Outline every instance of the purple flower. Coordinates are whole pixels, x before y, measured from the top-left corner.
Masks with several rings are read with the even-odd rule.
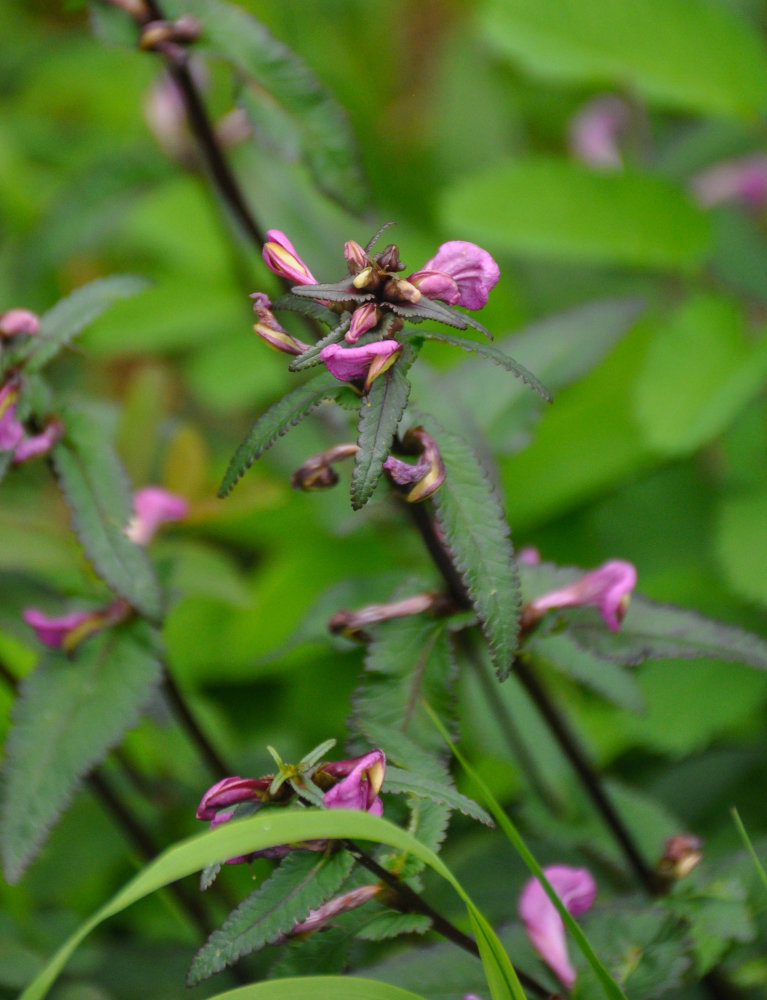
[[[279,323],[272,312],[270,299],[264,293],[254,293],[250,296],[254,301],[254,310],[258,318],[259,322],[254,325],[254,331],[275,350],[297,356],[303,353],[310,345],[306,344],[289,334]]]
[[[317,284],[316,280],[306,265],[297,253],[292,243],[284,233],[278,230],[270,230],[266,232],[267,240],[263,248],[263,259],[271,271],[279,276],[292,281],[297,285]]]
[[[411,428],[406,434],[403,443],[407,447],[417,444],[421,450],[421,454],[416,463],[411,464],[390,455],[382,465],[393,481],[399,485],[415,484],[406,496],[407,502],[419,502],[433,495],[441,486],[445,478],[445,469],[437,443],[422,427]]]
[[[532,878],[526,884],[520,897],[519,912],[531,941],[536,950],[568,989],[575,984],[576,974],[570,962],[567,947],[564,924],[560,915],[537,878]],[[574,916],[578,916],[590,908],[596,896],[597,886],[589,871],[565,866],[551,866],[543,870],[546,877],[568,911]]]
[[[10,380],[0,388],[0,450],[9,451],[14,450],[22,438],[24,430],[22,424],[15,418],[16,405],[18,394],[18,385]]]
[[[548,610],[562,607],[597,606],[605,622],[612,631],[617,631],[626,612],[637,577],[636,569],[631,563],[621,560],[609,560],[600,567],[586,574],[571,585],[541,596],[528,604],[523,611],[524,624],[529,628]]]
[[[6,311],[0,315],[0,335],[10,338],[20,334],[34,335],[38,332],[40,323],[39,318],[36,314],[26,309],[17,308]]]
[[[147,486],[135,492],[133,498],[134,515],[124,532],[135,544],[144,546],[149,543],[160,526],[168,522],[182,520],[188,513],[187,500],[158,486]]]
[[[196,813],[196,817],[201,820],[215,820],[220,811],[242,803],[249,802],[262,803],[266,797],[272,780],[271,776],[260,778],[243,778],[239,776],[231,776],[223,779],[213,785],[206,791],[201,800]],[[226,819],[230,818],[231,812],[227,814]]]
[[[420,270],[410,275],[408,280],[427,297],[439,299],[451,305],[459,305],[471,309],[480,309],[487,303],[489,293],[499,279],[500,271],[496,262],[488,252],[471,242],[458,240],[445,242],[440,246],[436,255],[424,264]]]
[[[395,362],[401,351],[401,344],[395,340],[382,340],[354,347],[347,347],[337,344],[327,345],[320,353],[320,357],[332,374],[341,381],[356,381],[364,378],[366,391],[376,377],[384,372]]]
[[[724,203],[741,202],[753,208],[761,208],[767,199],[767,156],[758,154],[752,155],[716,164],[698,174],[692,181],[692,189],[699,203],[705,207],[712,207]]]
[[[75,611],[59,616],[50,616],[36,608],[27,608],[22,614],[23,620],[34,629],[40,642],[48,647],[72,652],[79,643],[94,633],[123,620],[131,611],[126,602],[117,599],[111,606],[93,611]]]
[[[629,109],[623,100],[613,95],[604,95],[588,102],[573,118],[570,125],[570,144],[573,154],[583,162],[595,167],[614,169],[622,167],[622,157],[618,144],[618,139],[628,128],[630,121]]]
[[[540,551],[534,546],[523,546],[517,554],[517,557],[520,562],[526,565],[538,565],[541,561]]]
[[[383,812],[383,805],[378,795],[383,784],[386,760],[384,752],[378,748],[359,757],[323,764],[318,770],[327,775],[343,779],[332,786],[323,796],[324,805],[328,808],[344,808],[365,811],[380,817]]]
[[[368,302],[358,307],[353,311],[349,329],[345,335],[345,340],[351,344],[355,344],[362,335],[377,325],[381,315],[379,307],[374,302]]]
[[[60,439],[64,432],[64,426],[57,418],[51,419],[41,433],[28,436],[24,435],[16,447],[13,460],[17,464],[25,462],[32,458],[48,452]]]

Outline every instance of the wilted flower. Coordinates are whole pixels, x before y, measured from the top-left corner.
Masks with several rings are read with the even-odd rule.
[[[305,919],[295,924],[288,936],[307,935],[323,928],[337,915],[357,908],[365,904],[382,890],[383,886],[379,884],[369,884],[351,890],[324,903],[319,907],[310,911]]]
[[[6,311],[0,315],[0,335],[10,338],[22,334],[33,335],[38,332],[40,323],[39,317],[34,313],[26,309],[16,308]]]
[[[661,887],[667,888],[674,882],[686,877],[703,859],[703,841],[694,834],[678,834],[667,839],[664,845],[664,851],[655,868],[655,874]]]
[[[338,482],[338,476],[333,467],[333,463],[351,457],[359,450],[358,445],[351,443],[338,445],[310,457],[291,475],[291,486],[296,489],[307,491],[321,490],[330,488]]]
[[[323,800],[326,808],[344,808],[365,811],[380,817],[383,812],[383,804],[378,796],[384,779],[386,759],[382,750],[377,749],[356,758],[322,764],[318,770],[323,774],[344,779],[333,785],[324,795]]]
[[[421,454],[416,463],[411,464],[390,455],[382,465],[397,485],[413,485],[406,497],[407,501],[412,503],[424,500],[431,496],[440,488],[445,478],[445,469],[437,443],[422,427],[409,429],[403,440],[404,447],[415,446],[420,447]]]
[[[625,102],[615,95],[604,95],[591,100],[575,115],[570,124],[570,146],[574,155],[583,162],[595,167],[614,169],[622,167],[622,155],[618,144],[621,134],[625,132],[630,122],[630,112]]]
[[[331,344],[322,349],[319,356],[332,374],[341,381],[355,381],[363,379],[367,390],[374,380],[395,362],[401,351],[401,344],[395,340],[381,340],[354,347],[344,347],[338,344]]]
[[[263,248],[263,259],[271,271],[281,277],[291,281],[298,285],[317,284],[316,280],[304,262],[299,256],[292,243],[284,233],[278,230],[270,230],[266,232],[267,240]]]
[[[576,973],[569,959],[564,924],[560,915],[537,878],[532,878],[526,884],[520,897],[519,912],[531,941],[536,950],[568,989],[575,984]],[[597,888],[595,881],[588,870],[561,866],[544,867],[544,874],[566,908],[573,916],[578,916],[590,908],[596,896]]]
[[[162,524],[183,519],[188,514],[188,505],[185,499],[169,491],[157,486],[147,486],[135,492],[133,498],[134,515],[124,532],[135,544],[144,546],[149,543],[158,529]]]
[[[498,281],[500,274],[499,266],[488,252],[471,242],[458,240],[445,242],[440,246],[436,255],[424,264],[420,270],[410,275],[408,280],[425,296],[444,301],[451,305],[460,305],[472,310],[482,308],[487,302],[489,293]]]
[[[568,586],[541,596],[530,602],[523,610],[523,627],[528,629],[540,619],[546,611],[562,607],[597,606],[609,629],[617,631],[626,612],[637,577],[636,570],[631,563],[621,560],[609,560],[596,570],[588,573]]]

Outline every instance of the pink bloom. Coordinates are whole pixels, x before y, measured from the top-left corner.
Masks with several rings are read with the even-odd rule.
[[[160,526],[168,522],[181,520],[188,514],[188,504],[184,499],[160,487],[148,486],[135,492],[133,498],[134,516],[125,530],[125,534],[136,544],[144,546],[149,543]]]
[[[631,593],[635,586],[637,577],[636,569],[631,563],[621,560],[609,560],[600,567],[585,575],[571,585],[544,595],[531,602],[525,609],[524,613],[531,623],[538,620],[546,611],[556,608],[584,606],[597,606],[607,626],[613,631],[617,631],[628,607]]]
[[[254,310],[258,318],[259,322],[254,325],[254,331],[269,345],[280,352],[298,356],[308,349],[310,345],[306,344],[289,334],[279,323],[271,310],[271,303],[268,297],[262,293],[254,293],[250,296],[254,301]]]
[[[196,817],[201,820],[215,820],[220,810],[246,802],[262,802],[266,796],[271,783],[271,777],[259,778],[243,778],[239,776],[233,776],[222,779],[206,791],[201,800],[196,813]],[[230,811],[225,817],[218,820],[219,824],[232,816]]]
[[[327,345],[320,353],[320,357],[332,374],[341,381],[354,381],[364,378],[366,390],[375,378],[389,368],[396,360],[402,348],[397,340],[382,340],[355,347],[347,347],[337,344]]]
[[[279,276],[292,281],[297,285],[317,284],[316,280],[304,262],[298,255],[292,243],[285,234],[278,230],[270,230],[266,232],[267,240],[263,248],[263,259],[271,271]]]
[[[380,310],[376,304],[372,302],[368,302],[356,308],[352,315],[349,329],[345,335],[345,340],[351,344],[355,344],[362,335],[377,325],[380,318]]]
[[[607,95],[590,100],[575,116],[570,125],[570,142],[571,150],[578,159],[592,166],[610,169],[622,168],[622,157],[618,144],[619,137],[627,129],[630,120],[629,109],[619,97]]]
[[[526,565],[538,565],[541,561],[540,551],[534,546],[525,546],[519,550],[517,557],[520,562]]]
[[[13,459],[14,463],[23,463],[34,457],[47,453],[60,439],[64,432],[63,424],[57,419],[52,419],[40,434],[29,436],[23,436],[16,447]]]
[[[15,449],[23,435],[23,425],[15,418],[16,404],[18,396],[18,385],[11,381],[0,387],[0,450],[9,451]]]
[[[519,912],[534,947],[567,988],[571,988],[575,983],[576,973],[570,962],[567,947],[564,924],[560,915],[539,881],[533,877],[526,884],[520,897]],[[564,866],[552,866],[544,869],[544,874],[568,911],[574,916],[578,916],[590,908],[596,896],[597,886],[591,874],[585,869],[577,869]]]
[[[754,208],[762,207],[767,199],[767,156],[757,154],[717,164],[699,173],[692,181],[693,192],[701,205],[708,207],[730,202],[742,202]]]
[[[382,465],[393,481],[399,485],[415,484],[406,496],[407,502],[418,502],[431,496],[440,488],[445,478],[445,467],[436,441],[421,427],[409,429],[404,439],[404,447],[410,447],[415,443],[421,448],[421,454],[416,463],[411,464],[390,455]]]
[[[36,608],[29,608],[24,611],[22,615],[23,620],[35,630],[38,640],[45,645],[52,648],[61,648],[69,634],[93,617],[93,612],[76,611],[57,617],[48,615]]]
[[[445,242],[440,246],[436,255],[424,264],[420,270],[410,275],[408,281],[417,287],[425,296],[442,300],[451,305],[459,305],[471,309],[480,309],[487,303],[489,293],[499,279],[500,271],[496,262],[488,252],[471,242],[458,240]]]
[[[40,323],[39,318],[35,313],[25,309],[16,308],[7,311],[0,315],[0,334],[7,337],[13,337],[19,334],[35,335],[38,331]]]
[[[319,769],[325,774],[332,776],[339,776],[343,779],[331,787],[322,797],[326,808],[344,808],[365,811],[380,817],[383,812],[383,804],[378,796],[384,780],[386,759],[382,750],[375,749],[359,757],[325,764]]]

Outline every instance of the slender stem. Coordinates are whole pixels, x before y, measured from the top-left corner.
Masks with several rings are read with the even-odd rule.
[[[213,775],[218,778],[234,773],[232,769],[228,768],[224,760],[202,730],[190,709],[183,695],[169,669],[165,666],[164,673],[163,690],[171,704],[179,722],[197,749],[200,755]]]
[[[393,873],[382,866],[352,840],[345,840],[341,843],[353,855],[356,860],[390,888],[394,894],[394,898],[389,900],[389,905],[403,912],[416,912],[425,915],[431,920],[433,928],[444,937],[476,957],[480,957],[479,949],[475,941],[431,907],[426,901]],[[524,987],[540,997],[552,1000],[557,996],[526,973],[516,969],[518,977]]]

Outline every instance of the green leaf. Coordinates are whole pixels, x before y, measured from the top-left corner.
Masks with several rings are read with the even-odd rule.
[[[351,313],[344,313],[339,323],[326,335],[293,360],[288,367],[291,372],[296,372],[321,363],[320,353],[326,346],[340,341],[349,328],[351,319]]]
[[[405,373],[409,367],[415,352],[408,344],[401,357],[386,371],[375,379],[362,401],[359,413],[357,444],[359,448],[355,456],[351,482],[351,501],[353,509],[359,510],[368,502],[376,487],[382,471],[383,464],[390,452],[392,443],[409,397],[410,385]]]
[[[389,939],[399,935],[413,933],[422,934],[428,931],[431,926],[430,918],[423,914],[410,914],[387,911],[379,914],[361,928],[357,936],[365,940],[376,941]]]
[[[49,830],[69,801],[84,775],[119,742],[126,730],[134,726],[161,678],[162,669],[158,654],[158,638],[151,627],[139,620],[113,627],[83,642],[72,659],[53,651],[23,680],[14,712],[14,723],[8,741],[3,787],[1,839],[4,870],[9,881],[16,882],[39,850]]]
[[[434,430],[446,471],[445,481],[433,497],[438,519],[454,562],[461,575],[488,642],[497,674],[502,681],[510,671],[516,645],[519,621],[519,585],[507,523],[498,497],[472,449],[459,437],[444,429]]]
[[[460,337],[440,332],[420,331],[409,335],[405,338],[411,340],[428,339],[435,340],[455,346],[467,351],[476,353],[517,376],[547,402],[551,402],[551,395],[544,385],[539,381],[537,377],[520,364],[497,348]]]
[[[725,496],[718,514],[715,545],[719,561],[728,583],[740,594],[749,600],[767,605],[767,581],[764,568],[767,563],[767,539],[763,528],[767,520],[767,490],[762,488]]]
[[[345,975],[347,976],[307,976],[269,980],[237,988],[215,996],[210,1000],[328,1000],[329,996],[336,1000],[425,1000],[421,996],[410,991],[382,982],[361,977]]]
[[[104,312],[117,300],[135,295],[148,287],[149,282],[142,277],[131,275],[119,275],[96,280],[78,289],[60,301],[41,317],[40,331],[23,345],[27,371],[37,371],[50,361],[84,329]]]
[[[383,791],[387,792],[411,794],[417,797],[427,798],[441,804],[446,805],[489,826],[493,826],[493,821],[486,811],[474,801],[458,792],[455,788],[445,783],[434,780],[415,771],[405,770],[389,764],[387,768]]]
[[[204,26],[200,49],[222,57],[256,87],[241,91],[241,102],[253,118],[256,130],[268,126],[267,143],[273,139],[278,149],[284,144],[284,132],[293,133],[316,184],[323,191],[353,211],[359,211],[367,205],[369,196],[362,174],[357,147],[345,112],[304,61],[280,41],[274,38],[263,24],[250,14],[235,5],[215,0],[172,0],[164,5],[170,15],[195,14]],[[256,137],[263,141],[263,133]]]
[[[69,409],[62,415],[66,430],[64,437],[50,453],[62,493],[71,510],[73,526],[87,557],[100,577],[121,597],[149,619],[157,620],[162,613],[162,596],[151,563],[144,549],[130,540],[124,533],[132,512],[131,497],[125,474],[111,444],[111,429],[101,413],[94,408]]]
[[[292,290],[292,294],[300,298],[314,299],[319,298],[332,301],[363,303],[374,300],[373,292],[359,291],[353,284],[351,278],[347,277],[335,283],[324,283],[296,286]]]
[[[735,12],[709,0],[623,0],[618,4],[610,0],[493,0],[484,8],[483,21],[486,38],[494,47],[518,61],[526,69],[542,77],[574,83],[617,87],[628,92],[637,92],[654,104],[710,115],[755,118],[767,107],[767,54],[755,28]]]
[[[471,315],[450,307],[439,301],[423,297],[417,304],[403,303],[389,303],[389,307],[397,315],[411,322],[419,323],[425,320],[434,320],[462,330],[470,327],[484,334],[488,339],[493,340],[492,334],[478,321]]]
[[[272,304],[272,311],[277,312],[283,309],[296,312],[311,317],[326,326],[335,327],[338,322],[338,313],[334,312],[327,307],[316,301],[287,292]]]
[[[258,419],[231,459],[218,494],[221,498],[227,496],[245,472],[261,454],[269,448],[277,439],[302,419],[324,400],[334,398],[346,389],[345,383],[339,381],[327,371],[323,371],[282,398]]]
[[[217,861],[286,843],[309,839],[343,839],[368,840],[388,845],[419,857],[451,885],[464,902],[469,912],[483,963],[491,988],[491,1000],[526,1000],[510,961],[489,924],[441,858],[404,830],[381,818],[357,811],[343,810],[286,809],[275,815],[273,811],[219,827],[188,839],[170,848],[145,867],[125,886],[71,935],[20,996],[18,1000],[42,1000],[78,945],[100,923],[160,888]],[[290,980],[256,984],[260,987],[278,988]],[[334,997],[351,997],[350,993],[332,992]],[[361,981],[349,976],[347,982],[352,985]]]
[[[308,851],[296,851],[286,857],[270,877],[244,900],[230,915],[220,929],[213,932],[194,959],[188,975],[188,985],[194,985],[269,943],[274,943],[291,930],[296,922],[305,919],[309,912],[331,897],[350,873],[355,861],[348,852],[342,851],[332,855]]]
[[[683,189],[662,177],[625,172],[615,173],[596,172],[574,162],[543,158],[500,162],[447,188],[442,198],[441,217],[445,228],[461,232],[496,252],[535,258],[597,264],[622,265],[652,269],[694,270],[710,248],[710,222]]]
[[[635,713],[646,711],[646,703],[636,679],[622,665],[597,658],[581,648],[565,633],[537,637],[533,636],[528,645],[531,652],[577,682],[583,684],[613,704]]]
[[[692,297],[673,313],[658,321],[656,336],[650,345],[634,386],[634,412],[649,447],[665,455],[685,455],[705,444],[726,428],[749,401],[761,391],[767,374],[767,335],[753,344],[749,338],[743,309],[734,301],[715,294],[700,294]]]

